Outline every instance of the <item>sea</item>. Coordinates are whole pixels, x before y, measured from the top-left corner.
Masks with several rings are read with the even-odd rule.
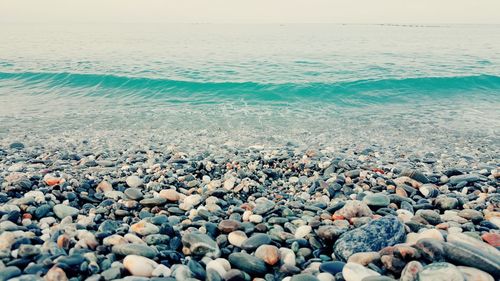
[[[141,144],[159,142],[170,142],[177,145],[193,143],[203,146],[227,144],[277,146],[281,145],[326,146],[366,145],[399,146],[430,151],[463,143],[473,147],[500,145],[500,25],[289,24],[16,24],[0,24],[0,138],[11,140],[31,138],[55,143],[70,138],[94,141]]]

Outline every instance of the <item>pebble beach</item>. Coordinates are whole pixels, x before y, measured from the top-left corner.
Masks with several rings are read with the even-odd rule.
[[[61,138],[56,142],[47,134],[47,139],[17,135],[18,142],[5,137],[0,148],[0,280],[259,280],[325,281],[428,280],[498,280],[500,273],[500,208],[498,150],[487,143],[473,143],[467,149],[417,153],[404,146],[353,145],[334,148],[318,143],[308,145],[289,142],[280,146],[258,145],[237,146],[228,144],[192,148],[170,145],[174,142],[151,141],[119,148],[124,143],[119,140],[112,146],[88,139]]]

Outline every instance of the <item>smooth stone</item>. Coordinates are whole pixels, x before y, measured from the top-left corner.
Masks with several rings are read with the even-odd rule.
[[[126,182],[128,186],[132,188],[136,188],[140,187],[143,183],[142,179],[137,176],[129,176],[126,178]]]
[[[465,175],[461,175],[451,176],[449,179],[449,184],[454,185],[456,185],[460,183],[461,182],[465,182],[470,183],[478,181],[481,179],[479,175],[469,174]]]
[[[168,277],[170,276],[172,272],[170,268],[162,264],[159,264],[153,271],[151,274],[152,276],[159,277]]]
[[[105,193],[113,190],[112,184],[107,181],[104,180],[100,182],[96,188],[96,191],[101,193]]]
[[[280,255],[279,250],[276,246],[270,245],[261,245],[256,249],[255,254],[256,257],[261,259],[268,264],[272,266],[279,262]]]
[[[231,265],[238,269],[239,269],[251,275],[256,276],[260,276],[264,275],[267,271],[267,267],[264,261],[254,256],[250,255],[246,253],[231,253],[228,259]]]
[[[494,247],[499,248],[500,246],[500,234],[498,233],[486,233],[481,236],[481,237],[485,242]]]
[[[168,201],[164,198],[160,197],[156,197],[152,198],[146,198],[139,201],[140,204],[146,206],[150,207],[163,205]]]
[[[159,196],[166,199],[167,200],[172,202],[176,202],[180,200],[180,195],[176,190],[172,189],[168,189],[166,190],[162,190],[159,192]]]
[[[370,194],[366,195],[363,199],[363,201],[366,205],[376,207],[385,207],[389,205],[390,204],[390,200],[388,196],[384,194],[378,193],[374,193],[376,194]]]
[[[231,245],[241,248],[242,243],[248,238],[244,231],[235,231],[228,234],[228,240]]]
[[[422,271],[423,267],[421,263],[417,261],[410,261],[404,268],[401,273],[400,280],[401,281],[413,281],[417,280],[418,272]]]
[[[338,261],[332,261],[328,262],[324,262],[320,265],[319,270],[322,272],[327,272],[333,275],[338,274],[336,273],[342,272],[343,269],[346,264],[346,263]]]
[[[335,254],[344,261],[348,259],[352,254],[362,252],[371,252],[378,251],[385,247],[401,243],[405,240],[405,229],[403,224],[394,216],[390,215],[370,222],[358,228],[345,233],[336,241],[333,247]]]
[[[57,267],[52,267],[47,273],[44,278],[45,281],[68,281],[68,279],[66,273],[61,268]]]
[[[156,262],[148,258],[142,256],[134,255],[128,255],[124,258],[123,263],[124,267],[128,272],[134,276],[151,277],[153,274],[154,269],[159,265]]]
[[[58,204],[53,207],[53,211],[55,215],[61,219],[65,219],[64,218],[69,216],[72,217],[78,214],[79,212],[80,211],[76,208],[66,205],[60,204]]]
[[[131,243],[127,244],[119,244],[112,247],[112,252],[123,256],[132,255],[141,256],[149,258],[153,258],[157,256],[157,251],[150,247],[145,244],[142,244]]]
[[[410,233],[408,234],[406,239],[406,243],[411,245],[415,244],[418,240],[426,238],[433,239],[435,239],[442,242],[444,241],[444,238],[440,231],[436,229],[427,229],[423,230],[418,233]]]
[[[434,225],[436,225],[442,222],[440,215],[436,211],[432,210],[422,209],[416,212],[416,216],[417,215],[421,217],[431,224]]]
[[[230,233],[240,228],[241,224],[241,223],[235,220],[229,219],[227,220],[223,220],[219,223],[218,228],[222,233]]]
[[[484,219],[482,212],[476,210],[470,209],[465,209],[458,212],[458,216],[459,216],[468,220],[470,220],[474,222],[480,221]]]
[[[452,264],[443,262],[439,262],[437,263],[433,263],[424,267],[417,275],[418,281],[432,281],[443,280],[444,276],[447,281],[465,281],[464,275],[460,272],[458,268]]]
[[[241,248],[242,248],[247,251],[253,251],[262,245],[269,244],[271,243],[271,238],[269,235],[261,233],[257,233],[259,234],[255,234],[247,239],[242,243]]]
[[[351,201],[347,201],[343,207],[335,212],[335,215],[339,215],[345,218],[346,219],[350,219],[356,217],[371,217],[373,214],[371,210],[366,204],[366,203],[360,201],[350,200]]]
[[[331,275],[332,274],[325,272],[323,272],[316,275],[316,276],[319,281],[335,281],[335,276]]]
[[[300,239],[305,237],[312,232],[312,227],[308,225],[303,225],[299,227],[296,230],[294,235],[296,239]]]
[[[301,274],[293,275],[291,279],[289,280],[294,281],[318,281],[320,280],[316,277],[310,274],[306,274],[305,273]]]
[[[461,233],[452,233],[454,234],[449,234],[447,238],[448,242],[444,243],[444,251],[447,259],[459,265],[464,265],[480,269],[494,276],[500,276],[500,251],[488,244],[476,239]]]
[[[225,259],[219,258],[218,258],[214,260],[210,260],[207,264],[206,267],[207,273],[207,277],[209,272],[211,270],[212,270],[217,272],[219,276],[224,276],[231,268],[230,262]]]
[[[439,209],[444,210],[451,210],[457,208],[459,203],[458,200],[458,199],[450,197],[440,197],[435,199],[435,204]]]
[[[159,233],[160,231],[159,227],[151,223],[150,223],[143,220],[134,224],[130,227],[130,231],[139,234],[143,236]]]
[[[261,197],[256,200],[256,205],[254,209],[253,208],[253,213],[258,215],[262,215],[270,211],[275,207],[275,203],[267,199],[268,198]]]
[[[494,281],[494,278],[489,274],[481,270],[471,267],[461,266],[457,266],[457,268],[461,271],[464,276],[466,281]]]
[[[101,276],[107,281],[114,280],[120,277],[121,275],[121,271],[119,267],[110,267],[101,273]]]
[[[1,268],[0,269],[0,281],[5,281],[17,276],[21,275],[22,271],[18,268],[14,266],[7,266],[9,267]]]
[[[202,199],[201,195],[197,194],[193,194],[195,195],[192,195],[185,197],[181,204],[179,204],[179,208],[186,211],[189,210],[198,205],[201,203]]]
[[[198,232],[193,232],[182,235],[182,242],[185,248],[187,248],[190,254],[196,256],[205,256],[213,258],[217,258],[220,256],[221,252],[216,242],[206,234]]]
[[[355,263],[348,263],[343,267],[342,274],[343,276],[346,281],[362,281],[364,278],[372,276],[380,276],[380,274],[359,264]]]
[[[24,258],[40,255],[40,249],[33,245],[23,244],[18,249],[18,256]]]
[[[377,252],[362,252],[358,253],[354,253],[348,258],[348,262],[353,263],[357,263],[366,266],[376,260],[380,259],[380,254]]]
[[[125,188],[124,194],[129,198],[134,200],[138,200],[144,197],[143,196],[141,189],[137,188],[127,188],[126,190]]]

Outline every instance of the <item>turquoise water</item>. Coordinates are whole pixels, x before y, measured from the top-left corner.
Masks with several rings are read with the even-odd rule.
[[[66,131],[87,128],[110,130],[133,126],[137,128],[171,126],[163,130],[213,128],[220,130],[238,129],[256,133],[272,130],[276,133],[319,130],[326,131],[334,127],[374,127],[374,122],[404,129],[419,122],[419,130],[452,127],[464,133],[485,130],[494,134],[499,130],[500,105],[500,26],[490,25],[399,26],[395,25],[327,25],[323,24],[285,25],[216,25],[206,24],[152,25],[55,25],[5,24],[0,27],[0,132],[21,133],[28,130]]]

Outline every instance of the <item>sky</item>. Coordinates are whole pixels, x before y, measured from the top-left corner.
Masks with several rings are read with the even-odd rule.
[[[0,22],[17,23],[173,23],[375,23],[452,24],[461,23],[484,24],[500,24],[500,0],[0,0]]]

